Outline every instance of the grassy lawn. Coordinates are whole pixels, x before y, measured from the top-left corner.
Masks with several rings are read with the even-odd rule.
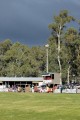
[[[58,94],[36,93],[32,94],[34,93],[0,93],[0,120],[80,120],[80,94]]]

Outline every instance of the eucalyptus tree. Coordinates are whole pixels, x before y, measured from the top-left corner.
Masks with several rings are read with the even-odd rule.
[[[77,58],[76,62],[78,67],[78,76],[80,81],[80,20],[78,20],[78,26],[79,26],[78,30],[78,34],[79,36],[77,42],[77,49],[76,50],[77,54]]]
[[[46,64],[45,59],[46,61],[45,56],[45,52],[44,47],[40,47],[40,46],[33,47],[31,48],[26,45],[24,45],[18,42],[14,43],[9,47],[8,48],[9,44],[8,45],[6,41],[5,41],[1,43],[0,48],[1,46],[1,50],[0,52],[2,52],[3,56],[2,58],[1,56],[1,60],[3,61],[2,67],[0,64],[0,72],[1,76],[14,76],[12,77],[17,76],[40,76],[45,69],[45,62]],[[3,49],[2,45],[4,45],[4,48],[6,49]],[[3,44],[4,43],[6,44]]]
[[[70,75],[77,75],[77,62],[76,61],[78,53],[77,51],[79,43],[78,45],[79,37],[79,35],[77,30],[74,28],[70,28],[68,29],[67,30],[65,34],[65,46],[67,50],[67,57],[68,67],[67,71],[68,69],[68,74],[67,79],[68,77],[68,82],[69,84],[69,79]]]
[[[52,31],[52,34],[55,38],[57,46],[57,58],[59,66],[60,74],[60,84],[62,84],[62,68],[60,55],[61,51],[61,45],[63,38],[64,29],[66,26],[66,24],[75,19],[73,17],[68,15],[68,11],[67,10],[63,10],[62,12],[61,10],[58,16],[54,16],[54,20],[52,24],[49,25],[49,27]]]
[[[6,69],[7,63],[4,59],[5,54],[7,50],[9,50],[12,45],[12,44],[11,40],[7,39],[1,42],[0,43],[0,75],[2,76],[6,76]]]
[[[55,36],[51,36],[49,39],[49,46],[50,44],[49,53],[49,71],[54,72],[58,72],[59,73],[60,72],[57,58],[57,46],[56,41],[54,37]],[[67,64],[68,58],[68,54],[67,50],[65,46],[65,42],[61,44],[61,48],[60,57],[62,68],[62,75],[63,83],[65,83],[67,78]]]
[[[27,46],[20,44],[22,43],[17,42],[15,43],[11,46],[10,50],[7,51],[5,55],[5,61],[7,61],[7,63],[8,63],[6,68],[7,70],[7,75],[10,76],[22,76],[23,75],[22,66],[25,64],[26,67],[26,64],[30,63],[26,61],[28,61],[28,55],[30,50],[29,49]]]

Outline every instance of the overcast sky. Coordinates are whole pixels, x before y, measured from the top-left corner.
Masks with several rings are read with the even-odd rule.
[[[53,20],[53,16],[59,13],[60,9],[61,10],[67,9],[71,15],[72,15],[80,19],[80,0],[0,0],[0,41],[3,41],[5,39],[10,39],[14,42],[18,41],[24,44],[30,45],[31,46],[38,45],[42,45],[46,44],[48,39],[50,35],[50,29],[49,31],[48,26]]]

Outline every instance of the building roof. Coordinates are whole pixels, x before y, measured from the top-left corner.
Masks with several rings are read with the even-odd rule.
[[[0,81],[31,81],[34,82],[32,81],[38,82],[43,81],[43,78],[41,77],[0,77]]]

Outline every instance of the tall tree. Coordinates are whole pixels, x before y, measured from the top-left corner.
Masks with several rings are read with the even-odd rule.
[[[54,16],[54,22],[48,26],[50,27],[48,28],[52,29],[52,34],[55,38],[57,46],[57,58],[59,66],[60,74],[60,84],[62,84],[62,68],[60,55],[61,53],[61,44],[63,39],[63,35],[64,29],[66,26],[66,24],[75,19],[73,17],[68,15],[68,11],[67,10],[63,10],[62,12],[61,10],[58,16]]]
[[[6,69],[5,69],[7,64],[5,60],[4,62],[4,57],[7,50],[10,50],[10,48],[12,45],[12,44],[11,40],[7,39],[4,41],[0,42],[0,75],[2,76],[6,76]]]
[[[78,63],[77,65],[78,61],[76,60],[79,60],[79,64],[80,62],[80,61],[78,58],[80,53],[79,51],[80,43],[80,39],[78,30],[77,30],[73,28],[69,28],[66,32],[65,35],[65,41],[68,55],[68,59],[67,60],[69,64],[68,65],[68,82],[69,80],[69,74],[71,74],[77,76],[78,74]]]

